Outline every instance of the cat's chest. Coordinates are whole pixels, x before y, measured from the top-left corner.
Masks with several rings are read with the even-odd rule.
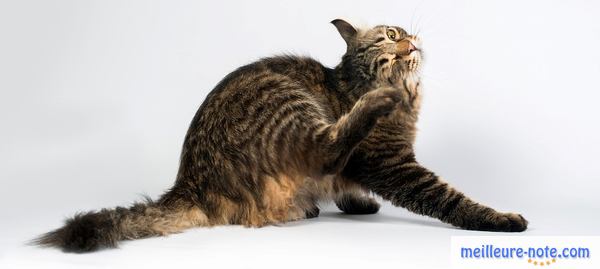
[[[373,131],[373,136],[383,141],[399,141],[403,143],[414,143],[417,130],[416,125],[419,113],[421,101],[421,86],[418,78],[403,80],[400,86],[399,84],[397,89],[403,93],[403,99],[392,113],[386,117],[380,118]]]
[[[421,100],[421,82],[419,77],[415,75],[409,75],[400,82],[396,86],[403,94],[403,100],[402,104],[405,110],[412,114],[418,114],[420,108]]]
[[[382,84],[376,83],[370,87],[374,89],[385,87],[392,87],[398,90],[402,95],[402,100],[400,104],[399,103],[399,108],[411,114],[417,114],[420,108],[421,100],[421,81],[419,76],[415,73],[407,74],[397,81]]]

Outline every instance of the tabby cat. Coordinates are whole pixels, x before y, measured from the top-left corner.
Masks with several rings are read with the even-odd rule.
[[[156,201],[149,200],[126,208],[104,209],[76,215],[62,227],[39,237],[34,242],[40,245],[58,247],[67,252],[87,252],[117,245],[117,241],[170,234],[194,227],[239,224],[248,227],[258,227],[319,216],[318,202],[333,200],[339,209],[348,214],[375,214],[381,206],[368,194],[372,193],[413,212],[436,218],[463,229],[508,232],[518,232],[526,230],[527,222],[520,214],[502,213],[473,201],[446,183],[416,161],[413,146],[421,97],[420,69],[422,61],[422,52],[419,38],[396,26],[379,26],[369,29],[358,29],[343,20],[337,19],[331,21],[346,42],[347,48],[340,64],[331,69],[308,57],[284,56],[266,58],[242,67],[227,75],[208,95],[193,119],[184,141],[178,174],[174,186]]]

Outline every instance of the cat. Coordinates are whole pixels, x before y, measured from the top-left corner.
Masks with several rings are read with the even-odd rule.
[[[380,206],[371,193],[415,213],[430,216],[463,229],[506,232],[520,232],[526,230],[528,222],[518,213],[502,213],[473,201],[449,185],[416,161],[413,146],[416,134],[416,124],[422,96],[420,74],[423,53],[420,39],[399,27],[381,25],[368,29],[359,29],[344,20],[338,19],[331,21],[348,47],[340,62],[333,70],[308,57],[280,56],[265,58],[240,68],[229,74],[210,92],[192,120],[183,144],[179,169],[174,186],[155,201],[148,200],[126,208],[105,209],[79,214],[66,221],[65,225],[34,240],[37,245],[58,247],[67,252],[86,252],[117,246],[118,241],[171,234],[193,227],[237,224],[249,227],[255,227],[317,217],[319,212],[318,202],[333,200],[339,209],[348,214],[375,214]]]

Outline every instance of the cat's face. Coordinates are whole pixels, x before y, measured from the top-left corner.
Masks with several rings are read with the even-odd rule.
[[[365,30],[356,29],[348,23],[342,20],[331,21],[336,27],[346,42],[348,47],[344,60],[351,61],[353,66],[359,66],[371,75],[379,80],[395,83],[396,81],[408,76],[418,73],[421,66],[422,61],[421,40],[415,36],[410,35],[402,28],[395,26],[389,26],[381,25]]]
[[[355,46],[352,53],[355,57],[362,58],[366,64],[369,64],[371,68],[381,72],[388,68],[399,67],[406,72],[414,72],[418,71],[421,63],[421,46],[420,41],[417,37],[409,35],[406,31],[399,27],[395,26],[385,26],[381,25],[360,33],[359,31]]]

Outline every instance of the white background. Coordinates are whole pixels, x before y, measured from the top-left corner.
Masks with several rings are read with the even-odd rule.
[[[246,229],[235,227],[197,229],[173,236],[124,243],[121,248],[87,255],[64,254],[56,250],[26,247],[23,242],[60,225],[63,219],[75,212],[128,204],[145,194],[156,197],[171,185],[176,173],[180,149],[189,122],[206,95],[221,78],[239,66],[265,56],[281,53],[310,55],[333,68],[345,50],[345,45],[329,21],[340,16],[369,25],[394,24],[413,32],[418,29],[424,41],[426,61],[423,72],[425,94],[416,149],[420,161],[473,198],[501,210],[521,212],[530,222],[530,230],[520,235],[600,235],[599,202],[600,100],[600,5],[595,1],[297,1],[0,1],[0,260],[0,268],[52,266],[62,268],[141,266],[159,267],[177,263],[183,266],[272,267],[301,267],[334,264],[358,267],[369,265],[444,267],[449,263],[450,236],[490,234],[457,230],[435,220],[386,205],[377,216],[353,217],[340,215],[335,207],[325,206],[320,218],[277,227]]]

